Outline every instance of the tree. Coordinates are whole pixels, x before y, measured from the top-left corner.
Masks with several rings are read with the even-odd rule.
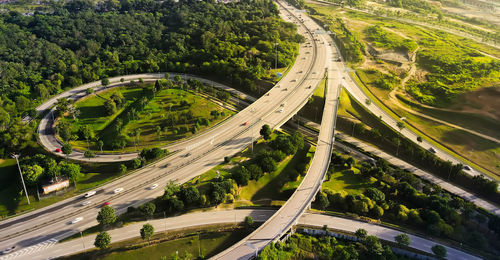
[[[66,155],[66,158],[68,158],[68,157],[72,152],[72,148],[71,144],[67,143],[65,143],[61,148],[62,153]]]
[[[319,209],[323,210],[327,208],[329,204],[329,202],[327,196],[321,191],[319,191],[316,195],[316,197],[315,202],[316,202]]]
[[[259,165],[264,172],[272,172],[276,170],[277,168],[276,162],[271,158],[269,157],[265,157],[259,161]]]
[[[107,115],[112,115],[116,113],[117,109],[116,103],[115,102],[111,100],[107,100],[106,102],[105,100],[104,107]]]
[[[101,84],[106,87],[107,86],[111,83],[110,82],[108,78],[104,78],[101,80]]]
[[[86,139],[87,143],[87,149],[89,146],[89,140],[94,138],[95,135],[93,129],[88,125],[86,125],[81,128],[82,133],[83,137]]]
[[[402,233],[395,236],[395,241],[401,246],[409,246],[411,241],[410,237],[406,234],[405,234]]]
[[[101,232],[96,236],[94,244],[95,246],[101,249],[103,249],[107,248],[111,241],[111,238],[109,234],[105,231]]]
[[[61,116],[65,114],[69,109],[69,107],[71,103],[70,102],[67,98],[60,98],[57,100],[56,107],[56,112]]]
[[[434,254],[439,258],[444,259],[447,255],[447,251],[445,247],[441,245],[435,244],[431,249]]]
[[[160,126],[156,126],[156,133],[158,137],[158,140],[160,143],[161,137],[162,130]]]
[[[115,211],[114,208],[113,208],[109,206],[102,207],[98,214],[97,219],[97,220],[101,226],[102,227],[108,226],[116,221]]]
[[[120,164],[119,167],[119,173],[122,174],[126,172],[127,170],[127,169],[126,165],[122,164]]]
[[[98,143],[99,148],[102,153],[102,149],[104,144],[102,140],[99,140]]]
[[[246,227],[249,228],[253,226],[254,222],[253,218],[250,216],[246,216],[244,222]]]
[[[60,174],[68,176],[75,184],[82,176],[81,169],[80,165],[71,163],[67,163],[63,161],[62,160],[59,164],[59,168]]]
[[[140,230],[140,234],[142,239],[144,240],[148,240],[153,236],[154,232],[154,228],[151,224],[147,223],[148,224],[144,224],[142,228]]]
[[[381,191],[376,188],[370,187],[364,191],[364,195],[365,195],[369,198],[377,202],[378,203],[383,203],[385,200],[385,194]]]
[[[363,242],[367,249],[369,254],[373,256],[379,256],[383,254],[384,250],[379,240],[376,236],[367,236],[364,240]]]
[[[357,231],[356,229],[355,235],[357,238],[362,240],[366,238],[368,234],[368,232],[364,229],[358,229]]]
[[[397,126],[400,132],[405,128],[405,126],[404,122],[398,121],[397,124]]]
[[[139,206],[139,210],[144,216],[149,217],[153,216],[154,212],[155,212],[156,206],[155,204],[151,202],[148,202]]]
[[[237,168],[233,174],[232,175],[233,179],[241,186],[245,186],[247,185],[250,178],[250,173],[246,168],[245,166],[240,166],[242,167]]]
[[[248,166],[248,170],[250,174],[250,179],[252,179],[256,180],[260,179],[261,176],[262,178],[263,173],[261,168],[256,164],[252,164]]]
[[[34,185],[38,182],[40,178],[43,174],[44,169],[40,166],[35,164],[36,165],[23,165],[22,170],[22,172],[24,176],[25,181],[30,185]]]
[[[186,188],[182,188],[180,192],[183,200],[186,205],[193,205],[199,202],[200,198],[200,194],[198,188],[197,188],[194,186],[190,186]]]
[[[265,140],[269,140],[271,138],[272,130],[268,124],[264,124],[266,125],[263,125],[259,132],[260,134],[264,139]]]
[[[417,140],[420,144],[423,140],[422,137],[418,136],[417,139]]]
[[[90,87],[85,90],[85,91],[87,95],[89,95],[93,93],[94,93],[94,89]]]

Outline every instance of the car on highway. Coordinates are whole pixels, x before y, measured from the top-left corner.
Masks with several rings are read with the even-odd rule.
[[[0,255],[4,255],[10,253],[15,250],[16,246],[12,246],[12,247],[5,249],[4,250],[0,252]]]
[[[57,152],[61,152],[61,149],[60,148],[56,148],[55,151]]]
[[[436,153],[436,150],[432,147],[428,149],[428,151],[434,154]]]
[[[185,158],[190,156],[191,154],[192,153],[188,153],[186,154],[182,157],[186,157]]]
[[[470,166],[466,165],[464,165],[463,168],[464,170],[471,171],[472,169]]]
[[[278,110],[279,113],[283,113],[284,111],[284,109],[282,108]]]
[[[159,185],[157,184],[153,184],[152,186],[148,187],[149,190],[153,190],[157,188]]]
[[[80,204],[83,206],[85,206],[90,204],[92,202],[90,201],[84,201],[84,202]]]
[[[110,205],[110,202],[106,202],[102,204],[101,207],[101,208],[106,206]]]
[[[295,79],[291,80],[291,82],[296,82],[297,80],[298,79]]]
[[[169,164],[171,163],[167,163],[159,167],[161,168],[165,168],[171,165]]]
[[[94,191],[90,191],[85,194],[84,197],[87,198],[88,198],[96,194],[96,193],[95,189]]]
[[[241,125],[246,126],[248,125],[248,122],[245,122]]]
[[[124,190],[124,189],[120,187],[121,188],[118,188],[113,191],[115,194],[120,192]]]
[[[84,219],[82,218],[84,217],[78,217],[74,219],[70,222],[70,224],[74,224],[79,222]]]

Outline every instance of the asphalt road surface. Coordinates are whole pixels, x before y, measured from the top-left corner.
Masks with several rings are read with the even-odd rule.
[[[270,218],[276,211],[272,210],[246,209],[248,210],[227,210],[192,213],[164,219],[159,219],[134,223],[118,229],[110,230],[109,233],[113,243],[132,238],[139,237],[139,231],[144,224],[148,223],[154,226],[155,233],[176,230],[186,228],[194,228],[203,229],[203,226],[220,224],[243,223],[246,216],[251,216],[255,222],[263,222]],[[15,251],[11,254],[0,258],[0,260],[15,259],[45,259],[69,255],[93,248],[96,234],[82,237],[65,242],[50,241],[38,244],[31,247]],[[332,229],[348,232],[355,232],[359,227],[367,230],[370,235],[374,235],[383,240],[394,242],[394,237],[403,232],[386,227],[374,224],[333,216],[310,213],[303,213],[297,224],[321,228],[325,225]],[[432,254],[431,247],[439,243],[412,234],[408,234],[411,240],[410,247]],[[450,247],[445,246],[448,253],[448,259],[481,259],[474,256]]]
[[[185,143],[184,149],[177,153],[152,165],[139,170],[135,173],[124,177],[98,188],[96,195],[87,199],[71,198],[41,209],[3,221],[4,228],[0,229],[0,248],[6,248],[16,245],[20,250],[44,242],[58,240],[96,224],[96,217],[101,205],[107,202],[119,212],[124,212],[128,206],[135,206],[163,194],[163,188],[151,190],[147,188],[156,183],[162,188],[171,180],[182,183],[209,170],[214,166],[222,163],[225,156],[230,156],[240,151],[249,145],[251,141],[258,137],[261,126],[267,124],[274,128],[284,123],[297,112],[300,107],[305,104],[314,91],[310,86],[317,86],[320,82],[325,69],[326,48],[315,47],[304,28],[299,27],[299,32],[305,35],[310,45],[302,43],[297,60],[286,76],[271,90],[264,96],[215,129],[211,135],[194,138]],[[79,216],[84,219],[74,224],[69,223]],[[119,187],[125,189],[116,195],[113,190]],[[90,201],[89,205],[82,205],[83,201]],[[249,122],[245,127],[244,122]]]

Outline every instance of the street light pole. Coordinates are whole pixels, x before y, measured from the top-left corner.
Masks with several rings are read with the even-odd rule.
[[[85,251],[85,246],[83,236],[82,231],[80,231],[81,238],[82,240],[83,248]]]
[[[28,206],[30,203],[30,202],[27,191],[22,174],[22,172],[19,164],[18,157],[19,159],[19,154],[12,154],[12,157],[16,159],[16,162],[18,167],[19,173],[21,178],[25,193],[27,200]]]

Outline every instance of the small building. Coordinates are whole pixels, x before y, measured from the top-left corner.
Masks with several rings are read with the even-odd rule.
[[[69,187],[70,183],[69,184],[69,179],[64,179],[54,183],[42,186],[41,188],[44,195]]]

